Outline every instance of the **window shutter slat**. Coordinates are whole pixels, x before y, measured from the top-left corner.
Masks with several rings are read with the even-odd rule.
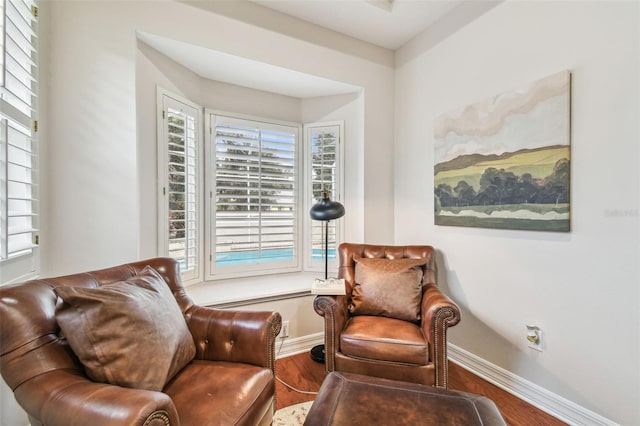
[[[38,158],[33,151],[33,141],[30,135],[25,134],[21,126],[5,118],[2,122],[2,145],[3,149],[2,164],[3,174],[6,184],[3,195],[6,200],[6,210],[2,213],[3,259],[29,253],[37,245],[33,244],[34,236],[38,231],[36,226],[38,201],[36,197],[37,192],[36,171],[35,164]]]
[[[215,267],[254,264],[269,264],[273,262],[297,263],[297,189],[296,179],[297,167],[297,128],[216,115],[214,121],[215,183],[215,226],[214,239]]]
[[[171,107],[167,109],[167,137],[166,146],[168,159],[167,164],[167,178],[168,186],[167,191],[168,207],[167,211],[168,241],[168,255],[179,262],[182,274],[194,274],[197,267],[198,244],[197,193],[199,185],[197,179],[197,117],[181,109]]]
[[[31,1],[6,0],[5,7],[4,46],[4,52],[2,64],[5,72],[1,73],[4,77],[1,100],[8,103],[26,115],[32,117],[35,110],[36,86],[35,75],[37,51],[36,47],[37,39],[35,28],[36,20],[31,11],[35,3]]]

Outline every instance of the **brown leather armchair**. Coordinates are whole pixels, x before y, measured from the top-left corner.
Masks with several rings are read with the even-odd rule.
[[[280,313],[221,310],[198,306],[188,297],[181,283],[178,263],[168,258],[156,258],[92,272],[48,279],[41,279],[0,287],[0,369],[3,377],[13,391],[17,401],[29,415],[31,425],[162,425],[270,425],[275,409],[275,374],[274,343],[281,326]],[[62,335],[56,309],[62,302],[58,295],[61,287],[105,289],[104,285],[125,281],[137,276],[147,265],[157,271],[156,282],[165,282],[177,303],[171,302],[178,317],[182,314],[186,322],[183,326],[184,334],[193,336],[188,363],[172,377],[161,391],[144,390],[96,382],[90,379],[67,339]],[[124,335],[133,339],[145,338],[139,330],[132,329]],[[156,358],[152,356],[144,361],[151,368]]]
[[[315,311],[325,319],[325,371],[340,371],[447,388],[447,328],[456,325],[460,319],[459,307],[437,288],[437,276],[435,250],[430,246],[385,246],[343,243],[338,248],[340,264],[338,277],[345,279],[346,296],[317,296],[314,301]],[[417,280],[423,284],[418,288],[417,316],[412,320],[394,318],[389,315],[355,315],[353,307],[356,296],[356,263],[361,259],[424,259],[421,265],[414,267],[422,270]]]

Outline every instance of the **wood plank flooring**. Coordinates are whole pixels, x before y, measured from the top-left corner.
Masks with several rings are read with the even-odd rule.
[[[565,423],[540,410],[455,364],[449,362],[449,388],[486,396],[495,402],[509,425],[514,426],[556,426],[565,425]],[[317,392],[325,376],[324,365],[313,361],[307,352],[279,359],[276,362],[276,371],[277,377],[291,386],[303,391],[312,392]],[[314,400],[316,395],[299,393],[287,387],[277,380],[276,387],[277,409],[302,402]]]

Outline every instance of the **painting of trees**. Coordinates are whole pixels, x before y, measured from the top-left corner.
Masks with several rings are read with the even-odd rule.
[[[556,162],[552,174],[543,179],[534,179],[530,173],[524,173],[518,176],[512,172],[492,167],[485,169],[480,179],[480,186],[477,192],[473,186],[462,179],[454,188],[446,184],[439,184],[435,191],[441,207],[486,206],[494,206],[524,204],[556,204],[567,203],[569,198],[568,175],[568,168],[569,164],[567,159],[561,159]]]
[[[434,204],[435,224],[440,225],[467,226],[528,230],[569,231],[570,175],[569,107],[570,89],[570,73],[564,71],[532,83],[524,88],[504,93],[438,117],[435,122]]]

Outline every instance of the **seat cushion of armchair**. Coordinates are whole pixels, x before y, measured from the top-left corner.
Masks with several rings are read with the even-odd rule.
[[[270,423],[274,400],[275,384],[274,375],[270,369],[253,365],[233,362],[207,361],[194,360],[175,376],[163,391],[172,398],[182,425],[212,426],[217,425],[258,425]]]
[[[350,318],[340,336],[340,352],[347,356],[364,359],[382,361],[403,363],[417,365],[426,365],[429,361],[427,357],[428,351],[428,344],[419,326],[414,323],[391,318],[361,315]]]

